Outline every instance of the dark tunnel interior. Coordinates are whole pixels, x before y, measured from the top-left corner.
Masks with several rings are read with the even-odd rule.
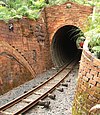
[[[80,31],[82,34],[82,32],[78,27],[70,25],[66,25],[68,26],[64,26],[59,29],[58,29],[53,38],[51,45],[51,53],[53,62],[56,67],[60,67],[66,64],[67,63],[77,55],[79,54],[80,57],[81,55],[82,50],[81,52],[81,50],[77,48],[76,41],[79,36],[80,36]]]

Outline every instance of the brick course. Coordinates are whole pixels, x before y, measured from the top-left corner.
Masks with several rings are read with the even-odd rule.
[[[0,21],[0,90],[0,94],[2,94],[19,85],[31,79],[38,74],[41,73],[46,70],[53,66],[53,65],[50,52],[50,45],[53,39],[53,36],[57,30],[63,26],[68,25],[73,25],[79,27],[83,30],[84,27],[86,26],[85,21],[88,16],[92,11],[92,7],[82,6],[75,3],[68,2],[66,3],[61,5],[53,6],[44,8],[42,11],[40,18],[37,20],[31,20],[24,17],[22,19],[16,20],[11,20],[7,23],[3,22],[5,21]],[[12,32],[9,29],[9,24],[13,24],[14,28]],[[66,5],[68,4],[70,3],[72,7],[70,9],[66,8]],[[3,45],[8,43],[7,47]],[[96,76],[95,79],[97,79]]]
[[[37,75],[38,74],[43,72],[43,71],[52,67],[52,61],[48,59],[52,59],[47,57],[50,51],[48,49],[48,41],[49,41],[46,36],[47,36],[46,28],[45,25],[46,23],[42,21],[42,18],[45,18],[43,12],[42,15],[38,20],[30,20],[26,18],[21,19],[16,21],[12,20],[7,24],[5,22],[1,21],[0,22],[0,78],[2,82],[1,81],[0,89],[2,89],[0,92],[0,94],[2,94],[8,91],[14,87],[19,85],[31,79]],[[9,31],[9,27],[8,29],[9,23],[13,23],[14,27],[14,29],[13,31]],[[10,80],[10,82],[8,78],[12,79]],[[36,31],[36,27],[38,28]],[[44,42],[43,43],[43,44],[40,43]],[[18,83],[16,82],[19,81]],[[31,71],[31,75],[30,73]],[[12,72],[12,76],[11,74]],[[45,40],[46,39],[48,40]]]
[[[87,23],[86,20],[88,16],[92,13],[92,8],[87,6],[79,5],[75,3],[69,2],[66,3],[61,5],[60,5],[49,7],[46,8],[47,16],[46,14],[48,25],[48,31],[50,42],[51,44],[52,42],[52,40],[54,35],[58,29],[66,25],[72,25],[76,26],[80,28],[84,31],[86,27]],[[67,4],[71,4],[71,8],[66,8]]]
[[[73,115],[84,115],[85,112],[85,115],[88,115],[89,114],[89,110],[94,106],[97,104],[100,104],[100,75],[99,77],[100,73],[100,60],[92,56],[92,55],[89,51],[84,48],[83,52],[82,53],[80,64],[79,72],[78,77],[78,83],[76,92],[73,106]],[[79,110],[76,108],[80,108],[80,110]],[[94,113],[92,114],[96,115],[96,113]],[[81,98],[80,100],[78,99]],[[82,104],[81,102],[82,100]]]

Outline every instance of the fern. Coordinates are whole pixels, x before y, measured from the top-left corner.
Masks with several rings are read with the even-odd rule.
[[[97,34],[93,34],[91,37],[89,44],[89,48],[91,48],[91,49],[95,46],[99,46],[100,44],[100,33],[95,33]]]
[[[95,56],[99,59],[100,59],[100,46],[95,46],[92,48],[92,52],[93,51]]]
[[[44,0],[37,0],[39,1],[31,0],[23,0],[25,1],[21,0],[3,0],[0,4],[0,20],[5,20],[6,22],[13,18],[18,19],[23,17],[24,16],[25,16],[31,19],[37,19],[39,17],[39,13],[42,7],[43,8],[46,4]],[[4,3],[5,5],[5,6],[3,5]]]
[[[7,21],[13,18],[22,18],[23,16],[27,16],[29,18],[33,19],[37,19],[39,17],[39,13],[41,9],[47,5],[48,5],[48,4],[46,4],[45,0],[4,0],[0,1],[0,20],[4,20]],[[55,5],[67,2],[69,0],[49,0],[49,4],[50,5]],[[77,2],[83,4],[88,4],[88,0],[72,0],[70,1]],[[98,4],[98,0],[94,1],[96,2],[92,1],[89,1],[89,4],[97,4],[98,6],[97,2]]]

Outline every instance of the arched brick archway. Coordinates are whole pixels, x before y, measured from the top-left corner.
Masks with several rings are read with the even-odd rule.
[[[34,76],[35,76],[36,73],[35,72],[24,58],[23,55],[22,57],[20,53],[15,50],[17,49],[15,49],[6,42],[2,41],[0,41],[0,55],[8,55],[8,57],[12,57],[13,58],[19,63],[29,70],[33,77]]]
[[[65,64],[73,55],[77,54],[77,50],[75,42],[72,41],[73,42],[71,46],[71,42],[69,39],[67,39],[69,44],[65,44],[64,48],[63,46],[65,42],[66,43],[65,37],[62,37],[65,39],[59,39],[59,37],[54,37],[57,36],[58,36],[59,32],[63,33],[69,29],[67,28],[72,28],[70,27],[65,27],[68,25],[72,25],[77,27],[75,28],[80,27],[82,31],[87,24],[84,22],[86,21],[88,16],[92,13],[92,7],[85,6],[70,2],[67,2],[64,4],[53,6],[48,6],[46,7],[42,10],[40,18],[37,20],[30,20],[26,18],[22,18],[21,20],[13,21],[14,20],[10,21],[14,24],[14,32],[10,32],[8,28],[8,23],[7,25],[4,21],[0,21],[0,53],[4,52],[9,53],[6,55],[9,55],[15,58],[14,63],[18,62],[17,64],[23,65],[23,67],[27,67],[25,69],[29,71],[30,70],[32,75],[34,76],[36,70],[36,74],[38,74],[52,67],[53,65],[52,60],[53,59],[54,64],[57,66],[61,66]],[[3,62],[7,62],[6,58],[4,61],[0,60],[2,62],[2,66],[5,66],[7,65]],[[65,49],[75,49],[70,52],[74,52],[72,53],[68,53],[68,50]],[[6,71],[6,68],[4,67],[2,68],[1,67],[2,72],[0,73],[3,75],[3,68]],[[7,42],[9,44],[1,44],[1,41]],[[69,3],[71,6],[69,9],[67,6]],[[51,53],[50,55],[50,49],[51,47],[51,51],[52,55]],[[9,64],[11,62],[13,61],[9,60]],[[62,42],[62,45],[59,43]],[[53,53],[52,53],[52,49],[53,49]],[[22,73],[20,70],[20,74]],[[59,35],[62,36],[62,34]],[[56,44],[54,43],[55,41],[56,43]],[[58,49],[57,47],[58,45]],[[57,57],[57,61],[56,59]]]
[[[55,66],[60,66],[58,67],[62,66],[70,60],[73,59],[79,52],[81,55],[81,51],[77,48],[76,41],[80,34],[78,33],[83,32],[76,26],[70,25],[67,25],[60,27],[54,34],[51,41],[50,40],[51,44],[51,54],[53,62]]]
[[[63,34],[60,34],[60,38],[61,36],[62,37],[65,31],[68,31],[68,29],[73,28],[73,27],[77,29],[78,28],[82,28],[80,29],[84,32],[87,26],[87,17],[91,14],[92,10],[92,7],[88,7],[88,6],[81,5],[71,2],[66,2],[65,4],[54,6],[56,7],[51,6],[53,7],[48,7],[45,9],[46,13],[47,30],[48,32],[47,31],[49,38],[51,50],[51,55],[53,62],[55,66],[61,66],[65,64],[65,62],[66,62],[77,53],[76,43],[67,39],[68,44],[66,46],[66,42],[64,47],[62,47],[66,41],[65,39],[55,39],[58,38],[60,32],[61,33]],[[65,53],[66,51],[65,49],[75,49],[70,52]],[[71,6],[69,9],[67,6],[69,3]],[[61,46],[61,40],[63,41],[62,44],[63,43]],[[71,25],[69,28],[68,25]],[[64,48],[65,51],[63,51]],[[66,36],[65,34],[64,36]]]

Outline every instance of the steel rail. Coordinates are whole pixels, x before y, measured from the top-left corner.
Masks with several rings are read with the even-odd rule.
[[[7,115],[5,114],[12,115],[16,115],[24,113],[38,103],[39,101],[40,100],[44,98],[50,93],[55,90],[56,87],[59,86],[62,81],[66,78],[73,68],[75,64],[76,64],[78,60],[76,61],[71,60],[69,63],[70,64],[68,64],[63,67],[54,75],[46,81],[40,85],[38,87],[34,88],[26,93],[22,95],[10,102],[1,107],[0,108],[0,113],[3,115]],[[16,109],[17,107],[17,110],[16,111],[12,110],[11,109],[15,106]],[[21,110],[19,106],[20,106],[21,103],[24,106],[21,106]],[[20,105],[17,105],[18,104]]]

